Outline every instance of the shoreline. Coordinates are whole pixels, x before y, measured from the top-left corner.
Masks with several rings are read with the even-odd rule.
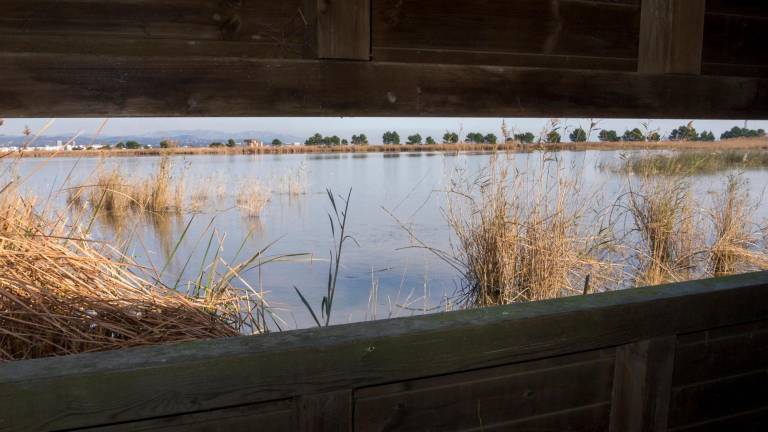
[[[603,150],[607,151],[628,150],[768,150],[768,139],[737,139],[711,142],[693,141],[625,142],[596,142],[545,144],[520,144],[516,143],[498,144],[442,144],[428,145],[424,144],[376,145],[308,146],[255,147],[257,148],[233,147],[214,148],[206,147],[131,149],[57,151],[31,150],[0,153],[0,158],[11,156],[30,158],[63,157],[132,157],[177,155],[181,156],[208,155],[271,155],[294,154],[371,153],[455,152],[474,151],[501,151],[519,153],[525,153],[537,151],[572,151]]]

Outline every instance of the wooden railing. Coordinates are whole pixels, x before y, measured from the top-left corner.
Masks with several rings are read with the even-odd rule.
[[[747,430],[768,421],[768,272],[742,275],[531,303],[290,332],[0,364],[0,431],[18,431],[95,429],[113,431],[156,430],[325,430],[614,430]]]

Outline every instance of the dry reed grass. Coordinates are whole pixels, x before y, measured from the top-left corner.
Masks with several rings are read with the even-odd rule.
[[[447,194],[447,207],[444,214],[458,242],[448,260],[463,273],[463,300],[466,304],[481,306],[547,299],[582,292],[590,287],[600,289],[612,278],[613,266],[592,253],[601,236],[587,232],[582,224],[589,200],[579,192],[579,183],[563,179],[561,167],[557,166],[551,172],[546,165],[553,165],[544,158],[538,175],[531,178],[519,170],[510,175],[510,165],[494,155],[488,168],[477,178],[472,181],[453,179]]]
[[[258,218],[271,199],[271,195],[269,189],[264,186],[260,181],[254,179],[242,184],[238,189],[238,193],[235,199],[236,205],[243,215],[249,218]]]
[[[73,227],[65,227],[61,219],[44,217],[36,212],[33,201],[23,199],[7,187],[0,194],[0,288],[0,360],[18,360],[181,341],[234,336],[265,331],[265,304],[261,295],[253,290],[236,288],[230,283],[244,267],[229,268],[223,276],[210,279],[204,289],[197,289],[195,295],[186,295],[155,282],[159,278],[105,244],[88,240],[85,232],[75,237]]]

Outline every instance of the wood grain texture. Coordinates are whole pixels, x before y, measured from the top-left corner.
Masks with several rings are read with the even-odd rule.
[[[768,80],[746,78],[665,76],[631,73],[503,67],[457,66],[369,62],[179,58],[157,57],[147,58],[91,56],[0,54],[0,111],[5,117],[154,116],[443,116],[533,117],[676,118],[768,119]]]
[[[650,339],[617,347],[616,362],[611,407],[610,430],[617,432],[665,432],[667,427],[673,371],[675,366],[675,357],[676,335]]]
[[[370,60],[371,54],[371,11],[370,0],[317,0],[317,31],[318,57],[327,59]]]
[[[351,389],[327,393],[303,395],[297,398],[296,430],[311,432],[351,432],[353,428],[353,402]]]
[[[639,1],[593,1],[487,0],[476,2],[453,0],[377,0],[373,6],[373,49],[445,50],[442,63],[454,63],[459,59],[452,56],[451,51],[474,51],[481,52],[623,58],[636,59],[640,16]]]
[[[97,432],[143,432],[147,431],[170,432],[180,431],[199,432],[221,432],[248,431],[256,429],[261,432],[287,432],[295,430],[294,417],[295,412],[293,400],[283,400],[225,409],[193,413],[177,416],[162,417],[154,419],[134,422],[129,422],[116,425],[103,425],[93,428],[77,429],[82,431]]]
[[[605,348],[676,333],[691,333],[708,329],[768,319],[768,273],[755,273],[724,278],[582,296],[533,303],[333,327],[321,330],[306,330],[267,335],[132,349],[112,352],[0,364],[0,431],[76,428],[193,413],[310,394],[320,394],[469,371]]]
[[[448,431],[493,428],[503,425],[525,423],[534,419],[557,418],[561,423],[564,412],[573,412],[610,403],[613,374],[613,349],[565,356],[551,359],[449,375],[369,388],[356,392],[355,417],[355,431],[411,431],[434,430]],[[608,412],[603,418],[592,424],[608,424]]]
[[[704,26],[705,6],[705,0],[643,0],[642,5],[638,62],[638,71],[642,73],[668,73],[697,74],[701,73]]]

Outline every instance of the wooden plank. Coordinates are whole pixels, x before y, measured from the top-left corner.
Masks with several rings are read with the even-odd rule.
[[[318,57],[329,59],[370,60],[371,34],[371,13],[370,0],[317,0],[317,31]]]
[[[706,382],[673,388],[669,417],[669,428],[683,428],[687,426],[711,422],[728,418],[737,417],[743,413],[747,413],[768,408],[768,369],[763,369],[752,372],[728,377],[717,378]]]
[[[292,399],[218,410],[152,419],[143,421],[123,423],[116,425],[104,425],[93,428],[77,429],[84,431],[115,432],[131,432],[156,431],[169,432],[173,431],[210,432],[225,432],[257,429],[261,432],[286,432],[294,430],[294,405]]]
[[[768,17],[760,17],[725,14],[707,13],[704,28],[704,38],[703,61],[718,64],[753,65],[768,66],[768,52],[765,48],[768,44],[768,34],[765,30],[768,26]]]
[[[761,326],[750,325],[738,326],[730,331],[741,331],[724,337],[718,337],[717,333],[708,331],[702,333],[702,339],[694,343],[682,344],[677,348],[676,363],[680,366],[675,369],[673,383],[677,386],[688,385],[721,377],[741,374],[760,369],[768,369],[768,331],[767,322],[763,322]]]
[[[638,71],[642,73],[666,73],[699,74],[701,70],[705,8],[705,0],[643,0],[642,5],[638,62]]]
[[[637,71],[637,58],[596,57],[546,54],[548,55],[468,50],[417,49],[377,47],[373,51],[373,57],[376,61],[389,62],[484,65],[576,69],[631,71]]]
[[[670,429],[671,432],[716,432],[727,431],[750,432],[764,432],[768,421],[768,407],[761,409],[738,413],[713,420],[705,421],[685,426],[678,428]]]
[[[294,397],[304,394],[318,394],[479,369],[610,347],[674,333],[688,333],[768,318],[768,273],[754,273],[730,277],[498,307],[259,336],[186,343],[12,363],[0,365],[0,427],[1,431],[59,429],[133,421]]]
[[[148,58],[93,56],[0,54],[0,111],[5,117],[150,116],[443,116],[533,117],[674,118],[768,119],[768,79],[676,76],[660,76],[634,73],[471,66],[456,66],[370,62],[179,58],[156,57]]]
[[[313,394],[300,396],[297,403],[296,430],[311,432],[351,432],[353,423],[353,402],[351,389],[321,394]]]
[[[116,1],[70,0],[3,0],[3,13],[0,17],[0,33],[49,34],[76,36],[81,35],[96,35],[112,37],[148,38],[169,38],[189,40],[236,40],[246,42],[262,42],[266,40],[283,43],[282,38],[300,43],[303,37],[303,24],[301,17],[302,0],[282,0],[278,2],[267,0],[231,0],[219,1],[179,0],[156,1],[150,0]]]
[[[551,1],[529,0],[486,0],[479,2],[431,0],[379,0],[373,3],[373,51],[385,49],[403,50],[439,50],[443,53],[441,63],[455,63],[464,59],[455,51],[598,57],[636,59],[637,54],[640,14],[639,1],[597,1],[567,0]]]
[[[618,432],[666,431],[668,418],[676,341],[676,336],[672,335],[638,342],[618,347],[616,351],[616,361],[611,408],[610,430]]]
[[[613,374],[613,349],[579,354],[483,370],[423,379],[364,389],[356,392],[355,415],[355,430],[362,431],[396,430],[401,431],[443,430],[463,430],[475,428],[492,428],[496,425],[516,424],[554,414],[610,403]],[[600,423],[607,425],[608,412]]]

